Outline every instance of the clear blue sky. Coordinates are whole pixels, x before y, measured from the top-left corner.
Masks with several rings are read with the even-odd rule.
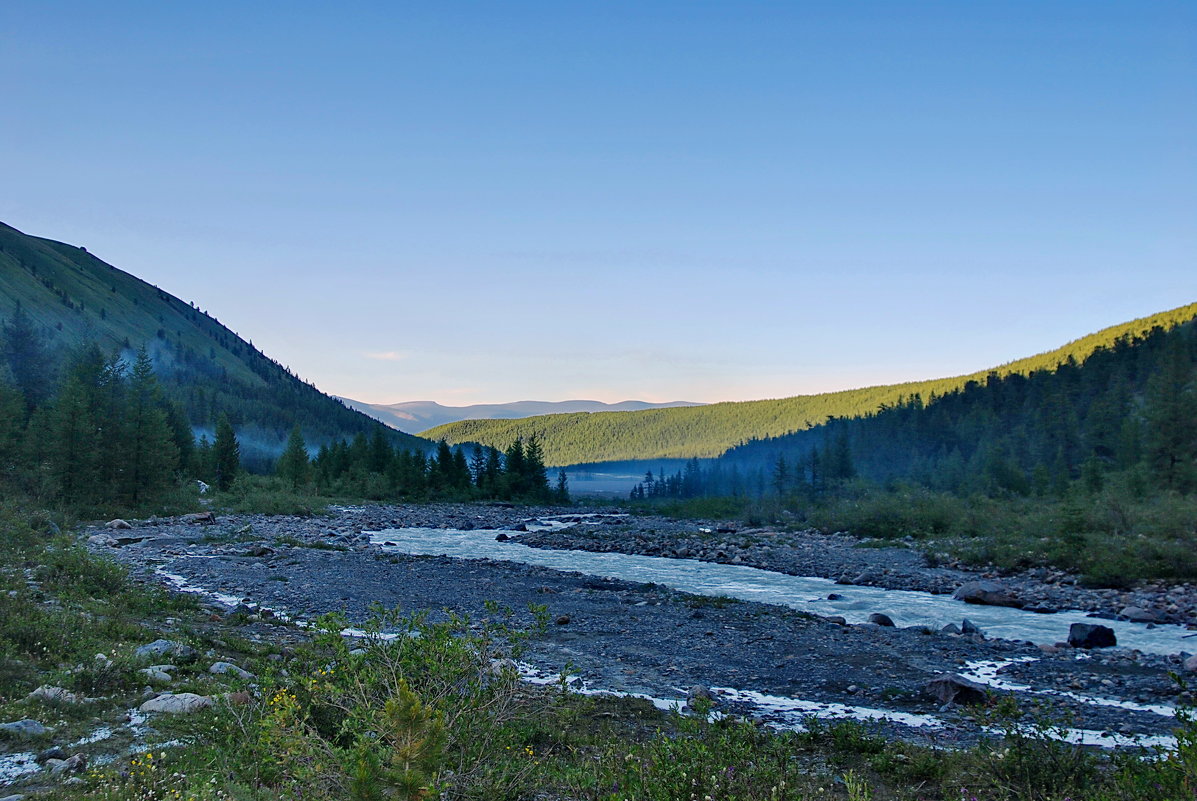
[[[0,219],[27,232],[71,242],[203,308],[327,391],[370,401],[498,402],[526,398],[748,399],[962,373],[1051,348],[1097,328],[1197,299],[1197,2],[605,2],[599,3],[3,2],[0,13]]]

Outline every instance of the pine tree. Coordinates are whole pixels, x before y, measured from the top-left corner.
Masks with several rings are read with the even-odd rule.
[[[278,476],[289,483],[293,489],[299,489],[306,486],[311,480],[311,465],[300,427],[297,423],[291,430],[286,447],[279,459],[276,470]]]
[[[1167,488],[1184,490],[1193,483],[1194,457],[1197,453],[1197,390],[1193,385],[1193,364],[1183,341],[1175,338],[1163,358],[1163,363],[1147,384],[1145,459],[1151,471]]]
[[[26,403],[32,408],[40,405],[49,399],[54,385],[52,361],[49,357],[44,339],[35,326],[33,321],[18,301],[13,315],[0,328],[0,355],[8,368],[15,384],[22,392]]]
[[[137,355],[131,376],[123,424],[124,433],[123,448],[124,469],[120,476],[123,497],[135,506],[161,493],[173,480],[178,466],[179,456],[166,415],[161,407],[161,392],[146,350],[142,348]]]
[[[546,500],[550,497],[550,489],[542,449],[537,436],[531,436],[525,449],[525,491],[531,498]]]
[[[230,488],[240,469],[240,453],[239,444],[232,426],[226,414],[222,413],[217,423],[213,447],[214,479],[217,488],[225,492]]]
[[[568,503],[570,499],[568,487],[568,478],[565,470],[561,469],[558,473],[556,487],[554,492],[555,500],[559,503]]]

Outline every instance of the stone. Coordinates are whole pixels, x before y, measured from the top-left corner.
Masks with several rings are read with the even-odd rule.
[[[565,625],[571,623],[571,617],[568,615],[561,615],[556,618],[555,623],[558,625]]]
[[[827,600],[841,600],[844,596],[838,593],[831,593],[827,595]]]
[[[829,616],[823,618],[826,622],[838,625],[843,626],[847,625],[847,621],[845,617],[837,615]]]
[[[923,692],[941,704],[984,704],[989,699],[986,687],[956,674],[941,674],[924,683]]]
[[[55,776],[74,773],[81,773],[85,771],[87,766],[87,757],[82,754],[76,754],[64,760],[54,759],[50,759],[46,761],[45,766]]]
[[[1116,637],[1113,629],[1099,624],[1073,623],[1070,627],[1068,639],[1068,645],[1073,647],[1086,649],[1112,647],[1116,645]]]
[[[988,580],[963,583],[953,594],[953,599],[975,604],[1014,607],[1022,605],[1007,588],[999,582]]]
[[[212,706],[214,702],[210,697],[198,695],[193,693],[165,693],[143,703],[138,709],[143,712],[154,713],[187,714]]]
[[[879,626],[888,627],[894,627],[894,622],[889,616],[882,613],[871,613],[868,619],[868,622]]]
[[[44,735],[49,731],[47,727],[38,721],[31,719],[24,719],[18,721],[0,724],[0,732],[16,738],[25,739],[37,737]]]
[[[68,755],[62,746],[54,746],[40,752],[34,760],[39,764],[43,764],[51,759],[67,760]]]
[[[273,549],[261,544],[258,544],[250,547],[243,555],[247,557],[263,557],[271,555],[274,553]]]
[[[494,538],[498,542],[508,542],[511,538],[506,534],[501,532]]]
[[[88,537],[87,539],[87,543],[94,546],[103,547],[112,547],[114,543],[113,537],[103,534],[96,534]]]
[[[138,670],[138,673],[144,677],[146,681],[152,684],[168,685],[173,682],[173,678],[169,673],[157,666],[151,667]]]
[[[687,695],[687,706],[693,707],[697,702],[714,703],[715,697],[712,691],[708,687],[701,685],[695,685],[688,690]]]
[[[1151,623],[1160,622],[1161,617],[1156,611],[1140,607],[1132,606],[1126,606],[1119,612],[1119,616],[1124,618],[1132,622]]]
[[[134,528],[131,524],[124,520],[117,518],[109,521],[105,524],[106,528],[113,530],[125,530]]]
[[[963,619],[960,629],[960,632],[965,635],[984,635],[981,629],[968,618]]]
[[[958,635],[962,634],[961,628],[954,623],[950,623],[943,626],[940,630],[941,633],[952,635]]]
[[[82,700],[79,696],[61,687],[54,687],[46,685],[42,685],[33,691],[26,697],[25,701],[36,700],[52,703],[77,703]]]
[[[216,516],[212,511],[197,513],[192,513],[184,515],[180,518],[183,523],[192,524],[212,524],[216,522]]]
[[[145,659],[163,656],[173,657],[183,662],[193,661],[197,656],[196,651],[188,645],[175,641],[160,639],[151,643],[140,646],[134,650],[134,656],[139,659]]]
[[[1193,672],[1197,672],[1197,655],[1188,657],[1184,662],[1183,666],[1186,671]]]
[[[208,673],[215,674],[231,674],[246,680],[254,678],[254,674],[234,664],[226,662],[215,662],[209,669]]]

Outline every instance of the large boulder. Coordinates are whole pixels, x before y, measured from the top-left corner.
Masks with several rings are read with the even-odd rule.
[[[974,604],[1013,607],[1020,607],[1021,603],[1008,588],[998,582],[989,580],[981,580],[962,584],[953,595],[954,599]]]
[[[941,674],[924,683],[923,692],[941,704],[983,704],[987,702],[988,696],[987,688],[983,685],[970,680],[956,674]]]
[[[883,613],[871,613],[868,619],[868,622],[883,627],[894,627],[895,625],[892,619],[887,615]]]
[[[1099,624],[1075,623],[1070,626],[1068,638],[1068,644],[1073,647],[1086,649],[1112,647],[1116,645],[1116,637],[1113,629]]]
[[[1189,657],[1183,663],[1184,670],[1191,672],[1197,672],[1197,654]]]
[[[156,713],[184,714],[191,713],[214,705],[213,698],[192,693],[166,693],[143,703],[139,708],[141,712]]]

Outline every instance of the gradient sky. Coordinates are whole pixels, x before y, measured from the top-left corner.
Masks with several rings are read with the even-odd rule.
[[[772,397],[967,372],[1045,350],[1099,328],[1197,299],[1197,2],[641,2],[563,3],[69,2],[6,0],[0,4],[0,219],[22,230],[74,244],[201,307],[326,391],[377,403],[429,398],[450,404],[572,398],[712,401]]]

